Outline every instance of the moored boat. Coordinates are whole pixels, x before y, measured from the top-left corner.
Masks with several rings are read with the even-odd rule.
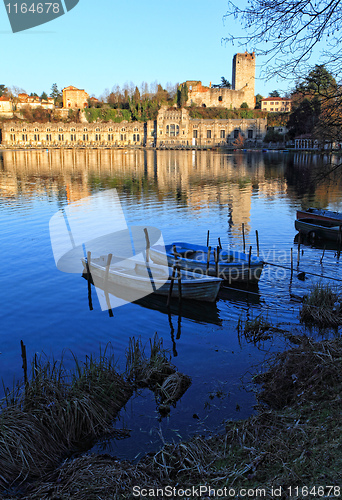
[[[88,267],[94,283],[96,287],[96,278],[100,279],[102,284],[107,282],[119,289],[125,290],[129,295],[129,301],[134,301],[144,296],[154,293],[168,296],[170,292],[170,288],[172,285],[172,297],[179,297],[180,292],[182,299],[189,299],[212,302],[216,300],[222,280],[220,278],[212,277],[180,269],[176,271],[174,281],[172,278],[173,269],[169,267],[145,262],[134,258],[124,259],[117,257],[108,259],[108,255],[99,257],[91,258],[89,265],[85,259],[82,259],[85,273]],[[179,272],[180,274],[180,288],[178,285]]]
[[[323,221],[334,222],[338,225],[342,225],[342,213],[323,209],[315,208],[309,208],[306,210],[298,210],[296,218],[297,220],[306,219],[314,219]]]
[[[172,244],[165,245],[165,249],[157,245],[150,247],[150,256],[153,261],[158,264],[165,261],[165,251],[167,257],[168,265],[172,266],[176,264],[182,269],[212,276],[217,276],[229,282],[249,282],[254,283],[258,281],[262,272],[264,262],[257,257],[253,256],[250,257],[244,253],[232,250],[227,250],[219,249],[217,257],[215,253],[218,249],[211,249],[208,258],[208,247],[184,242],[176,242]]]
[[[336,241],[341,241],[341,234],[342,228],[341,224],[337,225],[336,226],[336,222],[331,221],[308,218],[304,218],[295,221],[295,227],[300,233],[305,234],[308,238],[313,239],[318,239]]]

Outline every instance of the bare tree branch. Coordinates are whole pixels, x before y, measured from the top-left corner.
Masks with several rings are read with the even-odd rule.
[[[224,17],[239,20],[246,34],[242,36],[229,35],[223,41],[230,42],[237,42],[241,45],[255,51],[257,55],[267,56],[267,75],[272,76],[278,75],[283,78],[292,77],[302,74],[307,70],[307,63],[315,49],[321,49],[322,62],[337,74],[341,72],[342,64],[341,46],[342,42],[342,4],[340,0],[301,0],[249,0],[247,7],[241,8],[232,1],[228,2],[228,11]]]

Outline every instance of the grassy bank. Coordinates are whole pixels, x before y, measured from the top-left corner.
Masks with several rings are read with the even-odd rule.
[[[63,360],[51,361],[44,356],[34,357],[29,375],[26,365],[26,350],[22,343],[22,351],[24,374],[24,382],[18,385],[12,390],[5,389],[5,398],[1,401],[0,424],[0,498],[19,498],[26,496],[29,486],[40,482],[49,473],[54,474],[64,460],[89,449],[102,437],[121,437],[122,433],[113,427],[113,421],[138,388],[148,388],[154,392],[158,408],[161,414],[165,415],[187,389],[191,382],[190,378],[178,372],[171,363],[169,353],[163,349],[162,341],[156,336],[150,341],[150,353],[148,357],[139,339],[131,339],[126,353],[126,368],[123,374],[117,373],[114,355],[109,346],[96,358],[87,356],[84,362],[80,362],[74,357],[74,370],[67,369]]]
[[[73,459],[68,459],[60,466],[32,483],[21,498],[32,499],[60,499],[89,500],[138,498],[137,493],[144,489],[142,497],[163,498],[162,489],[168,487],[185,489],[195,487],[195,493],[183,498],[199,498],[200,485],[213,488],[211,498],[246,498],[246,493],[249,489],[249,498],[329,498],[339,498],[342,479],[342,397],[342,339],[317,342],[304,338],[300,345],[272,357],[266,372],[254,378],[259,387],[258,394],[259,405],[255,415],[244,421],[227,421],[225,433],[205,438],[198,436],[189,441],[176,444],[167,444],[156,454],[146,456],[136,464],[125,461],[119,461],[107,455],[97,456],[83,456]],[[208,492],[202,491],[200,498],[209,498]],[[226,487],[226,496],[221,495]],[[167,498],[178,498],[173,494]],[[309,487],[310,495],[304,487]]]

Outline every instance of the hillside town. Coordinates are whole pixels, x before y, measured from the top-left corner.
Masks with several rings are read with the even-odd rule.
[[[297,91],[290,96],[281,97],[277,91],[266,97],[255,95],[255,54],[246,52],[234,55],[232,67],[232,84],[222,77],[222,84],[203,86],[201,81],[189,80],[180,84],[173,97],[158,84],[156,95],[146,94],[142,96],[137,87],[130,94],[126,89],[122,97],[111,93],[105,102],[89,95],[85,90],[69,85],[59,93],[54,89],[49,98],[45,93],[41,97],[19,91],[16,96],[4,91],[0,97],[0,147],[5,148],[106,147],[144,147],[173,149],[188,148],[211,148],[222,147],[236,149],[255,148],[340,149],[342,139],[334,133],[334,137],[326,136],[327,128],[323,123],[324,134],[317,133],[318,115],[315,127],[307,128],[305,121],[310,119],[309,115],[301,116],[299,125],[296,115],[306,101],[312,104],[317,97],[305,93],[300,102]],[[317,66],[316,70],[322,72],[322,68]]]

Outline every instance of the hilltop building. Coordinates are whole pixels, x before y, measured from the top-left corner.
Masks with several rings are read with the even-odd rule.
[[[271,97],[267,97],[269,98],[265,98],[261,99],[261,107],[262,111],[273,112],[290,112],[292,108],[292,102],[291,98]]]
[[[250,53],[247,52],[235,54],[233,59],[232,78],[232,89],[222,87],[218,88],[210,86],[209,87],[203,86],[201,81],[189,80],[185,82],[188,89],[188,98],[186,106],[194,105],[206,107],[219,107],[231,109],[236,108],[240,108],[241,104],[245,102],[249,108],[254,109],[255,105],[255,53]]]
[[[88,103],[89,95],[85,90],[78,89],[73,86],[69,86],[65,88],[64,87],[63,91],[63,108],[83,109],[88,107]]]
[[[13,99],[5,96],[1,96],[0,99],[0,116],[7,118],[9,117],[9,118],[13,117]]]

